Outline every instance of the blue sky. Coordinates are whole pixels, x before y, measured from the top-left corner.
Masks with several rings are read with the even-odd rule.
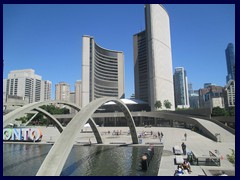
[[[125,58],[125,92],[127,99],[134,91],[133,43],[133,35],[145,29],[144,9],[144,5],[140,4],[87,5],[85,4],[73,5],[35,5],[21,4],[15,5],[5,4],[3,7],[3,51],[4,67],[3,78],[7,78],[8,73],[12,70],[25,69],[34,69],[36,74],[41,75],[43,80],[48,80],[52,81],[52,98],[54,98],[55,84],[63,81],[69,83],[73,92],[75,80],[81,80],[82,35],[90,35],[94,37],[96,42],[101,46],[108,49],[123,51]],[[172,52],[173,72],[175,67],[184,67],[187,72],[188,79],[193,85],[193,89],[197,89],[202,88],[204,83],[209,82],[217,85],[224,86],[226,82],[227,69],[226,65],[225,52],[228,43],[231,42],[235,45],[235,5],[229,4],[201,4],[197,5],[181,4],[163,4],[169,13],[170,19]]]

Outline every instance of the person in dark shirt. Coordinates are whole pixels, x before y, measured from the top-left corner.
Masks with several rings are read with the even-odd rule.
[[[183,154],[186,155],[186,145],[183,141],[181,145],[183,152]]]

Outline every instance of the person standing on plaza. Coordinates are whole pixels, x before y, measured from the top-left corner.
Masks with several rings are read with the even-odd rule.
[[[186,145],[183,141],[181,145],[183,152],[183,154],[186,155]]]
[[[161,142],[163,137],[163,133],[161,131],[160,136],[160,142]]]
[[[184,138],[185,136],[185,142],[187,139],[187,133],[185,131]]]

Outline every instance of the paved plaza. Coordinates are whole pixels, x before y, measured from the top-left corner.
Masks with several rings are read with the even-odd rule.
[[[146,130],[147,134],[142,140],[142,145],[151,143],[158,145],[163,145],[164,147],[159,169],[158,176],[173,176],[175,170],[177,166],[174,162],[175,155],[173,153],[173,147],[177,144],[180,148],[183,141],[187,146],[187,150],[192,151],[195,155],[203,157],[205,156],[209,156],[209,151],[215,152],[216,149],[221,160],[221,166],[192,166],[192,172],[189,176],[203,176],[205,175],[210,176],[213,174],[212,171],[216,171],[223,170],[226,172],[232,172],[228,175],[235,175],[235,166],[230,163],[227,159],[227,154],[231,154],[231,149],[235,149],[235,136],[228,132],[224,132],[226,137],[221,136],[221,142],[216,142],[209,139],[193,131],[187,129],[167,127],[138,127],[136,128],[138,135]],[[98,127],[102,137],[105,144],[123,144],[121,143],[131,144],[132,142],[131,136],[128,133],[129,127]],[[60,134],[56,127],[37,127],[42,130],[43,136],[41,143],[55,142]],[[93,133],[90,132],[92,128],[84,128],[82,133],[79,129],[79,135],[76,139],[76,144],[84,144],[89,143],[89,139],[93,145],[97,143]],[[151,131],[156,134],[161,131],[164,135],[161,144],[159,138],[155,138],[151,135]],[[114,130],[119,132],[119,135],[114,135],[112,134]],[[184,133],[187,133],[187,139],[185,142]],[[110,131],[110,134],[107,132]],[[187,156],[183,157],[186,158]]]

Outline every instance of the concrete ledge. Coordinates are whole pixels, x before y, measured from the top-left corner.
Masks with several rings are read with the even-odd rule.
[[[177,145],[176,144],[173,148],[173,153],[176,155],[182,155],[183,153],[182,149]]]
[[[163,145],[163,142],[158,142],[160,143],[156,142],[147,142],[144,144],[153,144],[153,145],[155,144],[160,145],[158,144]]]
[[[183,164],[184,160],[183,156],[177,155],[175,157],[175,163],[178,164]]]
[[[108,144],[126,144],[126,142],[111,142]]]

